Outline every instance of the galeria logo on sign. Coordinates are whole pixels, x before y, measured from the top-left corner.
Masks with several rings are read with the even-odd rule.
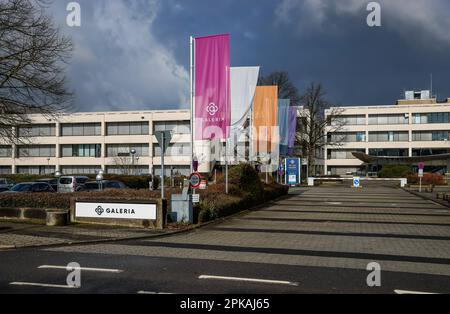
[[[125,215],[130,214],[134,215],[135,214],[135,210],[134,209],[118,208],[108,208],[105,210],[102,206],[98,206],[95,210],[96,213],[100,216],[105,212],[108,214],[123,214]]]

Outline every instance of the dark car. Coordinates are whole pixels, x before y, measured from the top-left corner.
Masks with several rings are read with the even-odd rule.
[[[15,185],[8,191],[2,192],[3,194],[34,193],[53,193],[55,192],[53,188],[47,183],[41,182],[30,182],[26,183],[20,183]]]
[[[101,181],[103,190],[108,189],[126,189],[128,188],[124,183],[120,181],[110,180],[103,180],[104,181]],[[98,181],[89,181],[91,182],[86,182],[82,187],[80,191],[98,191],[100,190],[99,183]]]
[[[58,179],[56,178],[49,178],[45,179],[40,179],[35,181],[37,182],[44,183],[48,183],[53,189],[55,191],[59,190],[58,189]]]

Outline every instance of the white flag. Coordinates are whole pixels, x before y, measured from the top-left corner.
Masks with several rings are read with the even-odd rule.
[[[243,120],[250,111],[255,93],[257,83],[259,74],[259,67],[232,67],[230,70],[231,104],[231,125],[233,126],[240,127],[239,122],[245,122]]]

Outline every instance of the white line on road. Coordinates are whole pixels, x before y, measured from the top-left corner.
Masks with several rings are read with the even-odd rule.
[[[200,277],[199,275],[199,279],[208,279],[236,281],[252,282],[259,283],[275,284],[286,285],[297,286],[300,284],[296,282],[273,280],[260,279],[248,278],[231,277],[221,276],[201,275]]]
[[[76,270],[88,271],[97,272],[102,272],[115,273],[119,273],[123,272],[123,270],[115,269],[94,268],[83,267],[76,267],[71,269]],[[47,265],[42,265],[37,268],[39,269],[62,269],[66,270],[67,268],[67,266],[63,266]]]
[[[69,289],[73,289],[80,288],[76,286],[62,285],[46,284],[38,283],[20,282],[11,282],[10,285],[27,286],[45,287],[56,288]]]
[[[400,290],[395,290],[393,291],[397,294],[421,294],[425,295],[432,294],[436,294],[438,293],[422,292],[416,291]]]
[[[156,292],[154,292],[146,291],[140,290],[142,291],[138,291],[137,294],[143,294],[156,295],[160,294],[158,295],[172,295],[173,293]]]

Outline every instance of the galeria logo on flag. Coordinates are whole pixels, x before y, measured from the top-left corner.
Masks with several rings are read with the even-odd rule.
[[[219,110],[218,106],[214,103],[210,103],[207,107],[206,109],[208,113],[212,116],[216,115],[216,114]]]

